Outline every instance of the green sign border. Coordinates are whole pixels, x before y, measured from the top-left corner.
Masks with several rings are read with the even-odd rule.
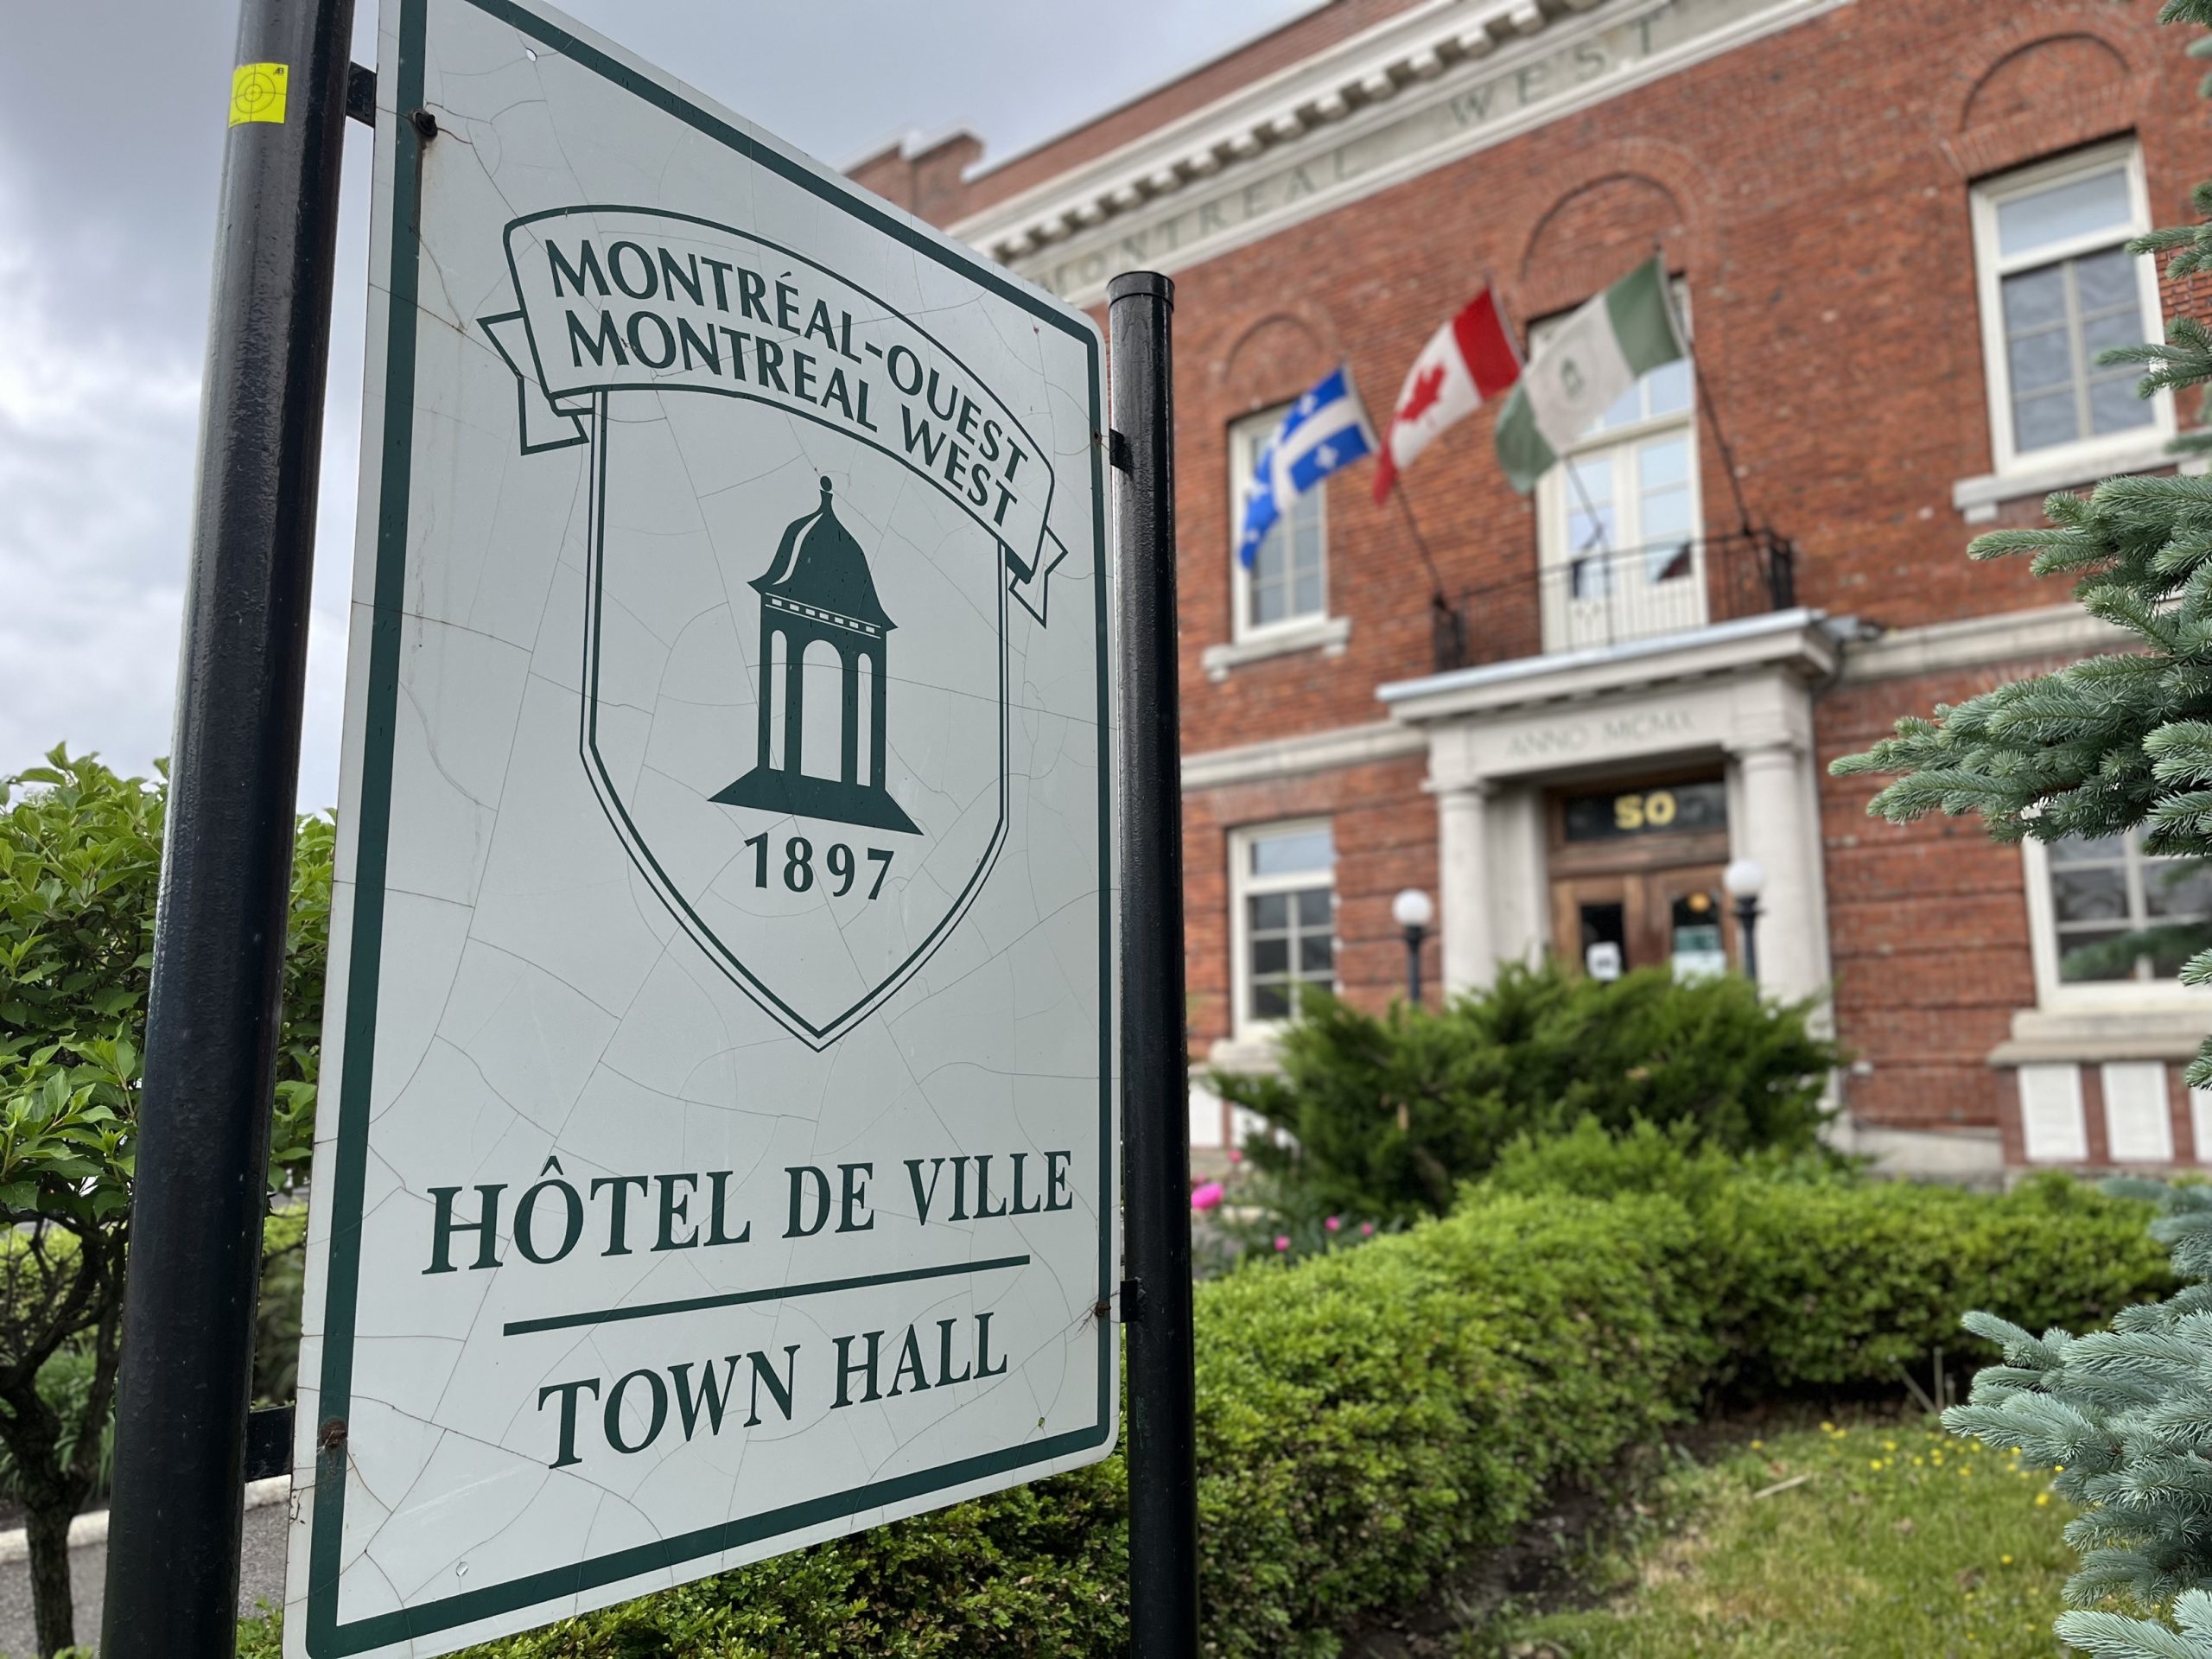
[[[1112,1433],[1115,1381],[1110,1337],[1098,1342],[1096,1422],[1079,1429],[341,1625],[337,1616],[348,1462],[344,1426],[351,1414],[354,1333],[390,826],[410,503],[416,356],[422,140],[410,120],[395,123],[385,398],[369,645],[366,722],[356,842],[356,875],[333,1185],[333,1228],[328,1249],[305,1643],[313,1659],[338,1659],[711,1556],[757,1541],[1103,1446]],[[512,0],[454,0],[503,22],[684,124],[1082,341],[1088,357],[1091,431],[1103,432],[1097,334],[1046,295],[831,183]],[[1100,443],[1090,445],[1099,780],[1099,1147],[1101,1174],[1112,1182],[1113,1090],[1111,794],[1103,474]],[[396,108],[409,112],[423,105],[428,0],[401,0],[399,39],[392,73]],[[1099,1206],[1098,1300],[1112,1301],[1111,1205]]]

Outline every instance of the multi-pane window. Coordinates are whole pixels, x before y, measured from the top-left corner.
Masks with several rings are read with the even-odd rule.
[[[1707,620],[1705,587],[1697,546],[1701,531],[1698,488],[1694,373],[1688,360],[1676,360],[1646,372],[1566,454],[1540,486],[1539,515],[1543,617],[1547,650],[1574,649],[1700,626]],[[1532,342],[1540,350],[1546,330],[1539,325]]]
[[[2034,463],[2073,448],[2120,445],[2159,428],[2167,419],[2164,400],[2138,397],[2139,366],[2099,365],[2103,351],[2158,337],[2157,295],[2152,262],[2127,253],[2125,244],[2148,226],[2139,156],[2132,141],[2024,170],[1977,188],[1974,207],[1999,462]]]
[[[1627,562],[1645,583],[1680,579],[1688,574],[1695,511],[1692,463],[1692,378],[1688,362],[1675,361],[1648,372],[1613,405],[1564,463],[1572,474],[1562,481],[1565,549],[1575,598],[1596,598],[1611,586],[1618,566]]]
[[[1326,615],[1325,483],[1294,496],[1257,550],[1249,569],[1236,555],[1245,499],[1259,457],[1282,422],[1288,405],[1238,422],[1230,429],[1232,520],[1230,543],[1235,571],[1236,634],[1240,638]]]
[[[1304,988],[1333,990],[1335,981],[1334,875],[1335,853],[1332,828],[1325,821],[1239,830],[1231,841],[1237,1020],[1239,1027],[1266,1026],[1295,1015]]]
[[[2212,861],[2146,855],[2135,832],[2097,839],[2069,839],[2048,847],[2048,866],[2059,977],[2068,982],[2171,980],[2183,962],[2212,938]]]

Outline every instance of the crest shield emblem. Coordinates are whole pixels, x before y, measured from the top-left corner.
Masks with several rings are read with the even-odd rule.
[[[594,477],[605,499],[594,516],[581,753],[602,804],[639,870],[703,953],[796,1034],[817,1048],[833,1041],[921,967],[986,879],[1006,833],[1006,600],[998,549],[931,493],[817,439],[761,471],[764,452],[795,447],[783,421],[753,405],[672,395],[627,418],[610,400]],[[680,495],[655,487],[670,473],[689,480]]]
[[[702,953],[791,1032],[817,1049],[836,1041],[922,967],[986,880],[1007,830],[1008,601],[1046,624],[1047,578],[1065,551],[1047,528],[1053,473],[1024,423],[925,330],[845,279],[815,267],[803,302],[789,268],[811,262],[738,229],[649,208],[589,207],[530,215],[505,231],[518,308],[480,321],[516,374],[522,452],[589,445],[592,493],[580,752],[602,807],[639,870]]]

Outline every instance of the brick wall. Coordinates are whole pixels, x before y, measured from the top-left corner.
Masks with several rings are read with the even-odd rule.
[[[1405,887],[1435,887],[1437,822],[1433,801],[1421,790],[1426,762],[1416,758],[1340,769],[1298,779],[1191,791],[1185,798],[1185,931],[1192,1055],[1203,1059],[1212,1043],[1231,1033],[1229,832],[1236,828],[1308,817],[1331,817],[1338,855],[1338,977],[1342,993],[1360,1006],[1380,1009],[1405,989],[1407,966],[1403,939],[1389,916],[1390,899]],[[1437,942],[1432,938],[1426,951],[1424,973],[1432,985],[1441,969]]]
[[[1846,1082],[1851,1109],[1872,1121],[1902,1127],[1986,1126],[1998,1121],[1998,1079],[1986,1057],[2009,1035],[2012,1011],[2036,1001],[2021,851],[1990,842],[1978,818],[1931,818],[1900,827],[1866,815],[1882,779],[1830,779],[1824,781],[1821,822],[1838,1031],[1862,1067]],[[1816,746],[1821,766],[1888,734],[1899,715],[1924,712],[2049,664],[2037,663],[1968,672],[1884,680],[1837,689],[1815,704]]]
[[[1993,467],[1967,207],[1970,175],[2132,129],[2141,134],[2155,215],[2183,216],[2191,184],[2212,174],[2212,149],[2177,32],[2156,28],[2148,5],[2028,3],[1994,23],[1983,10],[1925,0],[1864,0],[1176,274],[1185,746],[1193,752],[1377,719],[1374,687],[1429,668],[1428,577],[1400,508],[1373,506],[1363,467],[1329,491],[1332,609],[1353,628],[1341,656],[1309,652],[1243,666],[1217,685],[1199,670],[1205,648],[1230,639],[1229,424],[1289,398],[1338,361],[1348,361],[1379,418],[1425,336],[1490,273],[1520,322],[1575,304],[1657,243],[1688,281],[1700,368],[1737,458],[1748,512],[1799,543],[1801,601],[1898,627],[2056,601],[2018,564],[1974,566],[1962,556],[1972,531],[1951,504],[1952,483]],[[1408,475],[1414,511],[1450,592],[1479,594],[1471,628],[1518,642],[1486,657],[1534,648],[1535,515],[1497,474],[1485,415],[1445,436]],[[1700,427],[1707,528],[1731,528],[1734,498],[1709,426]]]
[[[1999,8],[1941,0],[1860,0],[1176,274],[1184,743],[1193,753],[1377,721],[1376,685],[1429,671],[1428,580],[1402,514],[1371,505],[1363,467],[1337,483],[1327,501],[1332,612],[1351,624],[1340,654],[1310,651],[1239,665],[1217,683],[1201,670],[1203,652],[1231,638],[1227,428],[1347,361],[1379,420],[1427,334],[1490,275],[1520,323],[1580,302],[1657,245],[1684,277],[1709,402],[1732,440],[1747,512],[1797,543],[1799,601],[1898,628],[2061,601],[2018,562],[1972,565],[1952,485],[1993,468],[1968,207],[1972,179],[2121,132],[2140,137],[2155,220],[2188,219],[2190,187],[2212,175],[2212,141],[2179,31],[2158,27],[2148,0],[2028,0]],[[1843,1037],[1872,1069],[1849,1079],[1852,1103],[1867,1119],[1906,1126],[1997,1122],[2000,1080],[1985,1058],[2033,993],[2018,853],[1989,845],[1974,821],[1888,829],[1863,817],[1868,784],[1827,781],[1822,798],[1837,1013]],[[1359,999],[1379,1001],[1402,983],[1402,957],[1386,908],[1398,885],[1434,886],[1434,812],[1409,761],[1189,798],[1186,834],[1193,1034],[1201,1045],[1227,1029],[1225,826],[1311,812],[1337,819],[1344,984]],[[1535,650],[1534,514],[1497,473],[1487,414],[1450,432],[1408,474],[1414,510],[1450,592],[1480,594],[1470,620],[1483,661]],[[947,223],[1395,9],[1343,0],[1297,26],[938,202],[931,216]],[[1843,686],[1817,704],[1821,760],[1862,746],[1895,720],[2002,677],[1987,672]],[[1734,492],[1708,424],[1699,434],[1707,528],[1732,528]],[[2212,290],[2168,283],[2167,305],[2202,310]],[[2033,499],[2007,504],[2002,521],[2034,522]]]

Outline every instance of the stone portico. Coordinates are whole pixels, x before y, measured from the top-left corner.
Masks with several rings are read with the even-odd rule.
[[[1637,644],[1472,668],[1385,684],[1377,693],[1395,718],[1427,738],[1428,788],[1438,806],[1443,976],[1449,990],[1487,984],[1502,960],[1539,960],[1547,949],[1573,950],[1575,942],[1554,939],[1545,816],[1546,791],[1712,760],[1726,779],[1728,856],[1757,860],[1767,872],[1758,949],[1762,987],[1789,1001],[1824,994],[1830,975],[1812,717],[1813,692],[1837,672],[1840,648],[1819,613],[1796,609],[1733,620]]]

